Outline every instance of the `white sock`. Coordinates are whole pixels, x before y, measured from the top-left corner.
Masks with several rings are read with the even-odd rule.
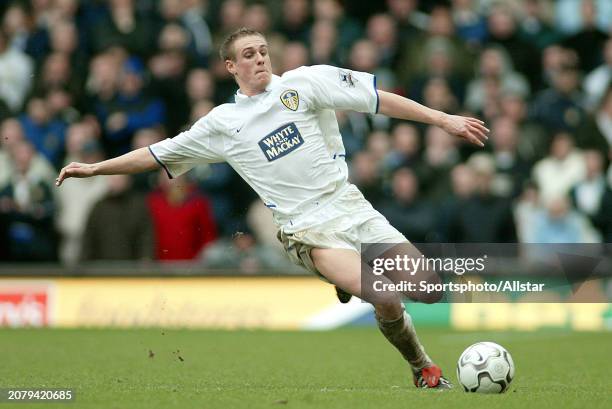
[[[406,360],[411,366],[413,371],[415,372],[431,364],[432,361],[426,353],[418,338],[410,316],[405,310],[402,315],[398,319],[392,320],[385,320],[377,315],[376,318],[379,328],[383,334],[399,351]]]

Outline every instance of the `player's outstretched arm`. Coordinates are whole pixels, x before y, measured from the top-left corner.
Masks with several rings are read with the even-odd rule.
[[[63,168],[56,180],[56,186],[60,186],[65,179],[73,177],[78,178],[84,178],[98,175],[129,174],[144,172],[158,168],[159,165],[151,153],[148,148],[144,147],[130,152],[121,156],[100,162],[91,164],[73,162]]]
[[[475,118],[447,114],[443,112],[432,109],[404,97],[391,93],[380,90],[378,90],[379,98],[379,113],[395,118],[415,121],[429,124],[437,126],[443,129],[450,134],[465,139],[474,144],[480,146],[484,146],[484,142],[488,139],[487,134],[490,131],[484,126],[484,122]]]

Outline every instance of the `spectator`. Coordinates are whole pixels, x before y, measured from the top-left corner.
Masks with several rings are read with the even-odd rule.
[[[608,37],[608,33],[598,28],[596,19],[598,13],[597,6],[597,2],[593,0],[582,0],[580,8],[580,12],[582,17],[582,27],[577,33],[573,34],[564,40],[563,44],[576,52],[579,58],[579,65],[582,70],[588,72],[594,69],[601,63],[601,52]],[[612,23],[610,18],[608,24]]]
[[[530,109],[530,117],[534,120],[539,122],[551,129],[561,129],[570,131],[574,131],[583,123],[585,113],[582,107],[584,98],[579,88],[579,83],[578,71],[572,67],[564,67],[553,75],[553,87],[542,91],[538,93],[533,102]]]
[[[37,77],[34,89],[34,95],[45,95],[50,91],[58,89],[63,89],[70,93],[71,97],[78,101],[80,97],[80,92],[82,85],[78,76],[73,71],[71,62],[68,55],[59,52],[55,52],[48,55],[44,60],[41,70],[41,75]]]
[[[435,6],[431,12],[430,18],[428,19],[427,30],[419,35],[411,37],[407,44],[403,60],[396,74],[402,83],[407,83],[412,76],[419,75],[423,75],[429,71],[428,61],[426,55],[434,45],[438,44],[443,41],[446,45],[454,70],[459,77],[466,78],[472,74],[474,58],[473,52],[469,49],[464,41],[455,36],[455,28],[451,12],[446,6]]]
[[[351,111],[336,111],[336,116],[345,149],[346,157],[347,160],[352,159],[354,154],[363,148],[365,138],[366,139],[369,126],[365,117],[361,116],[351,115]]]
[[[434,109],[442,110],[449,113],[453,113],[458,112],[459,104],[448,83],[445,78],[431,78],[424,84],[423,95],[423,103],[428,106]]]
[[[79,37],[85,38],[83,29],[81,26],[84,22],[83,14],[87,11],[87,5],[77,0],[57,0],[52,3],[52,9],[50,10],[48,21],[50,26],[54,26],[63,21],[72,21],[77,24],[79,31]]]
[[[524,76],[518,73],[513,70],[512,63],[506,51],[499,47],[488,47],[482,51],[479,61],[477,74],[473,80],[468,84],[465,105],[470,111],[477,112],[483,112],[487,118],[491,118],[499,112],[497,105],[500,96],[505,93],[511,93],[518,96],[525,97],[529,95],[529,86]]]
[[[25,141],[18,141],[13,144],[10,151],[12,162],[14,166],[11,172],[12,177],[9,183],[0,189],[0,231],[3,235],[2,239],[9,261],[55,261],[57,257],[56,248],[56,235],[53,225],[53,216],[55,209],[52,187],[46,180],[32,177],[31,167],[35,152],[34,146]]]
[[[524,5],[523,14],[520,19],[520,33],[522,38],[527,42],[535,45],[540,51],[555,43],[560,39],[561,35],[551,23],[551,17],[548,12],[547,7],[547,2],[540,0],[525,0]]]
[[[164,26],[159,37],[159,47],[160,51],[151,58],[148,65],[152,75],[152,82],[151,87],[163,101],[173,101],[166,108],[166,125],[172,136],[178,133],[188,120],[189,104],[185,90],[185,81],[189,67],[189,63],[186,51],[188,40],[188,34],[180,25],[172,23]]]
[[[196,68],[189,71],[188,74],[185,87],[185,91],[189,100],[189,104],[192,105],[203,100],[214,100],[215,94],[215,83],[211,74],[207,69]]]
[[[134,0],[110,0],[108,6],[107,12],[103,18],[92,28],[92,32],[90,36],[93,50],[96,53],[102,52],[110,47],[119,46],[124,48],[131,54],[144,58],[149,56],[154,47],[154,41],[155,37],[151,29],[152,27],[151,21],[144,15],[138,15]]]
[[[282,243],[277,239],[278,229],[274,223],[272,212],[261,200],[254,200],[251,204],[246,215],[246,223],[249,229],[258,243],[277,250],[282,256],[283,250]]]
[[[472,168],[464,164],[458,164],[452,168],[450,173],[451,189],[441,200],[438,208],[435,233],[432,238],[433,241],[447,242],[451,240],[451,232],[456,216],[461,210],[464,205],[473,194],[476,188],[475,173]]]
[[[432,203],[429,203],[421,198],[419,192],[419,182],[413,170],[406,167],[402,167],[395,171],[392,178],[392,198],[386,200],[380,206],[380,211],[387,219],[394,226],[411,242],[426,242],[430,240],[436,223],[436,210]]]
[[[86,225],[90,212],[94,205],[106,195],[108,188],[107,177],[98,177],[91,180],[77,179],[72,183],[57,191],[58,209],[56,216],[56,225],[61,237],[59,253],[60,260],[65,264],[70,265],[77,263]],[[84,163],[94,163],[104,159],[103,151],[90,127],[87,123],[82,122],[73,124],[68,128],[66,141],[67,159],[65,163],[76,161]]]
[[[496,174],[492,183],[492,189],[498,196],[515,198],[520,192],[525,181],[529,178],[530,174],[531,165],[521,154],[518,149],[519,141],[519,133],[516,125],[510,118],[504,117],[499,117],[492,122],[490,138],[493,151],[492,152],[496,170]]]
[[[486,19],[478,12],[476,2],[472,0],[452,0],[453,8],[453,20],[456,27],[457,35],[472,47],[476,47],[481,45],[488,36]]]
[[[380,202],[383,197],[383,194],[378,164],[373,153],[369,151],[361,151],[356,154],[353,159],[351,165],[351,171],[350,176],[351,182],[357,186],[367,200],[375,206]]]
[[[65,124],[71,124],[81,119],[81,115],[79,111],[77,101],[74,100],[76,97],[66,89],[62,88],[55,88],[48,91],[46,95],[46,101],[51,117]]]
[[[456,143],[456,139],[441,129],[433,126],[426,128],[425,137],[425,149],[423,154],[424,164],[421,179],[425,194],[431,198],[440,198],[445,196],[450,190],[450,184],[449,175],[450,171],[460,160],[459,152]]]
[[[310,42],[311,46],[310,59],[313,64],[319,64],[338,65],[339,61],[344,60],[345,55],[341,54],[347,50],[338,46],[338,32],[336,26],[330,20],[319,20],[314,23],[310,32]]]
[[[198,185],[209,199],[212,207],[215,222],[218,227],[221,234],[225,235],[233,233],[237,224],[235,220],[235,211],[234,207],[236,203],[233,199],[233,194],[232,189],[236,189],[233,185],[236,180],[234,171],[227,163],[215,163],[203,168],[196,168],[196,174],[199,180]]]
[[[33,64],[30,58],[19,49],[11,47],[9,43],[9,39],[4,32],[0,29],[0,101],[6,104],[10,111],[14,113],[21,109],[31,84],[31,78],[33,74]]]
[[[451,219],[449,237],[451,242],[472,242],[493,243],[516,242],[516,231],[510,205],[506,199],[498,197],[492,193],[492,182],[495,172],[494,160],[488,154],[478,153],[471,156],[467,164],[474,171],[476,185],[474,193],[465,201]]]
[[[545,209],[541,210],[536,216],[534,220],[533,237],[527,237],[527,243],[575,243],[596,242],[601,240],[594,233],[586,218],[582,215],[571,209],[568,198],[564,196],[560,196],[549,202]]]
[[[251,231],[246,225],[243,225],[238,232],[232,235],[231,239],[220,239],[204,249],[200,256],[203,266],[212,269],[226,271],[237,271],[241,274],[256,274],[261,271],[282,270],[284,274],[288,271],[295,271],[296,267],[282,254],[278,252],[275,248],[258,243]]]
[[[387,0],[387,5],[389,12],[395,20],[398,25],[399,37],[404,39],[408,39],[420,35],[426,28],[428,19],[427,15],[418,10],[418,0]]]
[[[32,57],[38,65],[43,55],[48,51],[49,43],[46,24],[37,22],[35,17],[36,7],[31,7],[25,2],[18,2],[14,1],[9,4],[4,14],[2,23],[1,32],[3,29],[10,47],[25,53]]]
[[[406,87],[410,98],[419,101],[423,101],[424,88],[430,79],[444,79],[448,85],[454,97],[459,103],[463,103],[465,95],[465,80],[454,68],[454,60],[451,54],[452,50],[452,46],[446,38],[438,38],[435,40],[429,41],[425,53],[426,65],[428,69],[420,72],[413,76]]]
[[[540,81],[534,90],[541,90],[548,87],[553,87],[554,85],[557,74],[567,67],[575,67],[578,63],[578,57],[574,51],[560,46],[561,45],[554,44],[544,49],[541,56],[542,66],[542,70],[540,74]]]
[[[584,0],[556,0],[554,3],[556,20],[555,25],[565,34],[571,34],[580,31],[585,25],[584,16]],[[595,20],[595,25],[602,30],[607,30],[612,22],[612,4],[607,0],[595,0],[595,3],[586,6],[591,10],[586,10]]]
[[[65,133],[67,125],[64,121],[58,118],[54,118],[51,107],[46,99],[39,97],[33,97],[28,103],[26,113],[21,115],[19,119],[24,131],[26,137],[46,159],[58,169],[61,168],[65,146]]]
[[[392,172],[401,167],[410,167],[414,169],[422,166],[420,155],[421,142],[420,141],[420,136],[416,127],[408,123],[400,123],[394,127],[392,134],[392,148],[383,160],[383,169],[385,173]]]
[[[396,24],[394,19],[388,14],[380,13],[382,14],[376,14],[370,17],[367,22],[367,38],[375,45],[378,50],[379,58],[379,66],[390,69],[397,69],[401,59],[400,53],[404,47],[398,35]]]
[[[596,149],[600,151],[602,155],[607,156],[609,152],[612,152],[612,82],[605,92],[598,109],[593,116],[588,116],[585,122],[578,132],[577,137],[579,147],[586,149]]]
[[[308,50],[302,43],[296,42],[291,42],[286,44],[283,53],[281,67],[279,73],[281,74],[288,71],[298,68],[305,65],[309,65],[309,59]]]
[[[586,171],[584,160],[582,153],[575,148],[573,139],[571,135],[565,132],[559,132],[554,136],[549,155],[535,164],[533,170],[533,178],[541,193],[542,203],[547,206],[553,199],[567,195],[572,186],[584,179]]]
[[[217,29],[217,34],[215,42],[216,44],[220,44],[227,35],[242,26],[243,22],[243,17],[245,13],[245,2],[242,0],[228,0],[221,3],[219,14],[219,21]]]
[[[533,242],[536,232],[537,227],[536,222],[540,216],[540,214],[543,210],[537,185],[530,180],[526,182],[520,195],[514,206],[514,215],[516,226],[517,237],[519,242],[524,243]]]
[[[584,79],[583,84],[587,99],[587,108],[591,111],[595,110],[602,100],[605,93],[608,88],[612,87],[612,37],[606,41],[604,48],[603,55],[604,62],[596,68],[591,71]]]
[[[248,27],[264,34],[268,35],[271,28],[271,19],[269,10],[266,4],[264,3],[255,2],[255,3],[248,5],[246,9],[243,17],[243,21],[242,26]],[[275,47],[270,47],[273,49]]]
[[[374,73],[377,77],[377,88],[392,91],[397,84],[395,76],[391,70],[379,66],[380,56],[379,51],[373,42],[364,39],[355,42],[350,52],[348,63],[348,67],[355,70],[360,71]],[[369,118],[366,120],[372,123],[368,126],[372,129],[388,129],[392,120],[383,115],[368,115],[361,113],[348,113],[353,117]]]
[[[158,125],[164,123],[166,110],[164,103],[160,98],[149,95],[148,90],[144,86],[144,67],[138,58],[131,57],[124,63],[117,94],[111,100],[104,103],[99,103],[97,107],[97,115],[104,128],[106,137],[104,141],[106,145],[109,156],[113,157],[129,151],[130,146],[133,135],[137,130]]]
[[[367,151],[372,154],[372,157],[375,163],[380,167],[381,163],[388,154],[390,149],[390,138],[387,132],[379,131],[375,131],[370,134],[367,141]]]
[[[595,150],[588,150],[583,153],[586,172],[585,178],[572,187],[570,194],[570,198],[573,205],[579,212],[587,216],[592,222],[596,222],[596,218],[599,214],[601,210],[608,211],[612,211],[612,208],[606,210],[601,208],[604,195],[609,188],[604,173],[604,159],[600,152]]]
[[[606,190],[605,190],[601,200],[600,208],[598,213],[594,219],[594,225],[598,228],[602,235],[602,241],[605,243],[612,243],[612,184],[608,181]]]
[[[349,64],[350,68],[366,72],[373,72],[380,68],[379,66],[380,60],[380,51],[372,41],[366,40],[358,40],[351,49],[349,57]]]
[[[81,44],[85,39],[78,30],[76,24],[70,20],[59,20],[51,29],[49,34],[52,53],[58,53],[66,56],[72,69],[72,83],[78,84],[78,91],[82,88],[86,74],[87,65],[81,63],[86,59],[84,44]]]
[[[108,176],[108,190],[106,195],[94,205],[87,220],[80,255],[82,261],[111,260],[121,261],[136,260],[144,261],[153,259],[154,251],[154,239],[152,221],[144,199],[141,195],[130,190],[131,186],[131,180],[129,176],[123,175]]]
[[[173,0],[164,0],[160,2],[160,13],[164,22],[173,25],[179,25],[185,33],[186,37],[185,51],[190,58],[199,66],[207,66],[209,57],[213,52],[213,39],[211,31],[205,17],[208,13],[207,2],[200,0],[179,1]],[[162,32],[161,28],[156,32]]]
[[[509,5],[505,3],[499,2],[492,7],[488,19],[488,25],[489,33],[488,44],[502,46],[509,55],[515,69],[526,77],[531,87],[536,88],[539,82],[540,64],[538,50],[530,43],[522,39],[519,32],[517,21],[517,17]]]
[[[0,189],[5,187],[10,182],[15,166],[12,157],[13,148],[26,141],[24,132],[20,122],[14,118],[9,118],[0,123]],[[42,180],[50,186],[54,184],[56,170],[42,154],[35,152],[29,163],[28,172],[26,176],[28,180]]]
[[[97,55],[92,58],[89,65],[89,75],[86,81],[86,110],[94,113],[99,105],[109,104],[117,91],[119,83],[119,74],[121,70],[121,65],[126,57],[125,50],[118,48]]]
[[[315,21],[327,21],[337,28],[338,32],[337,43],[337,48],[346,50],[350,48],[356,40],[362,36],[362,30],[358,22],[351,17],[346,15],[344,8],[340,0],[314,0],[313,11]]]
[[[148,195],[147,201],[154,225],[156,242],[155,259],[164,261],[175,260],[187,260],[194,259],[206,245],[214,241],[217,236],[217,229],[210,204],[207,198],[200,193],[194,184],[184,177],[180,177],[173,181],[170,181],[164,171],[160,171],[158,180],[159,188]]]
[[[519,137],[517,150],[522,157],[529,162],[533,162],[542,158],[548,153],[550,143],[550,139],[544,127],[540,124],[528,117],[528,110],[525,97],[511,92],[502,93],[499,103],[500,115],[510,119],[516,126]]]
[[[189,0],[185,2],[186,7],[182,16],[182,21],[184,26],[190,34],[190,50],[194,50],[198,58],[197,63],[207,67],[208,63],[208,57],[216,51],[214,48],[212,34],[206,18],[208,17],[208,2],[204,0]]]
[[[287,0],[282,3],[282,16],[277,26],[277,31],[284,35],[285,38],[292,42],[298,42],[304,44],[308,43],[308,33],[310,26],[311,15],[309,1],[307,0]]]
[[[4,32],[8,39],[8,46],[26,53],[28,41],[31,39],[31,28],[32,22],[28,15],[28,11],[26,9],[26,5],[16,2],[11,2],[4,13],[0,30]]]

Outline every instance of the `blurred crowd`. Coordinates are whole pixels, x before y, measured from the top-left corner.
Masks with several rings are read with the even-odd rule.
[[[303,65],[328,64],[376,74],[379,87],[408,97],[441,111],[482,117],[491,131],[486,149],[475,149],[434,127],[354,112],[337,112],[352,181],[407,239],[416,242],[612,242],[612,0],[463,0],[441,1],[396,0],[376,1],[306,0],[18,0],[0,3],[0,261],[58,261],[67,264],[93,260],[196,260],[204,265],[251,272],[284,264],[270,214],[228,164],[204,165],[171,182],[161,171],[139,175],[70,179],[58,190],[53,184],[59,168],[72,161],[92,163],[172,137],[209,112],[217,104],[232,102],[237,87],[217,55],[218,45],[228,33],[244,25],[267,35],[274,71],[278,75]]]

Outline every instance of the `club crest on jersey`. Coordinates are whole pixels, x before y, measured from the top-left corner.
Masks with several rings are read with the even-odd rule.
[[[260,148],[269,162],[276,160],[288,154],[296,149],[304,143],[304,141],[296,125],[293,123],[286,124],[274,130],[258,142]]]
[[[299,106],[299,96],[297,91],[295,90],[287,90],[281,94],[280,99],[284,106],[289,109],[296,112]]]

